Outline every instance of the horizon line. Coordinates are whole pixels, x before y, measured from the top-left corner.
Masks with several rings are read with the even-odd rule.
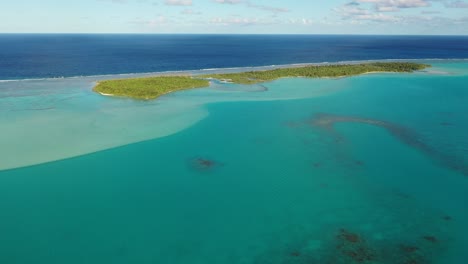
[[[293,35],[314,36],[453,36],[468,37],[468,34],[372,34],[358,33],[354,34],[344,33],[329,33],[331,34],[323,33],[138,33],[122,32],[118,33],[104,32],[93,33],[81,32],[20,32],[0,32],[0,35],[254,35],[268,35],[275,36],[288,35],[295,36]]]

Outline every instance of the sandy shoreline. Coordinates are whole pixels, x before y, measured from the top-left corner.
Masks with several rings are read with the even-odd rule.
[[[110,94],[101,92],[97,92],[100,94],[104,96],[116,96],[114,94]]]

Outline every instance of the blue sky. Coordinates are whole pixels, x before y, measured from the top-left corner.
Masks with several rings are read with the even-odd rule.
[[[332,0],[324,1],[302,0],[85,0],[75,1],[53,0],[3,0],[0,9],[0,32],[5,33],[218,33],[313,34],[441,34],[468,35],[468,0]]]

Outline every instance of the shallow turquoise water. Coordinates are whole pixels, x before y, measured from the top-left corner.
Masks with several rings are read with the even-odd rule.
[[[316,263],[410,263],[463,263],[468,257],[468,226],[468,177],[464,173],[468,164],[468,88],[468,62],[439,62],[434,69],[446,73],[380,74],[341,79],[284,79],[266,84],[267,92],[258,92],[255,88],[235,87],[236,91],[227,92],[222,87],[188,91],[167,96],[159,102],[146,103],[97,96],[82,87],[80,100],[69,103],[53,103],[62,131],[74,132],[73,128],[92,121],[77,122],[69,116],[91,115],[95,127],[105,121],[107,131],[95,129],[110,138],[129,134],[112,143],[122,146],[76,157],[22,168],[0,171],[0,263]],[[149,135],[156,130],[146,130],[153,112],[166,104],[205,114],[192,118],[179,111],[178,119],[197,121],[189,126],[178,126],[169,136],[153,139]],[[385,121],[393,126],[407,128],[411,133],[398,137],[382,126],[361,122],[337,122],[332,129],[314,125],[318,113]],[[57,125],[50,118],[40,124],[31,123],[28,111],[11,112],[0,119],[4,129],[17,124],[50,134]],[[26,102],[16,96],[6,108],[10,110]],[[77,144],[92,137],[77,128]],[[22,159],[16,143],[9,146],[15,155],[11,160]],[[22,140],[10,132],[8,141]],[[47,111],[33,114],[48,117]],[[139,116],[142,122],[129,122]],[[127,117],[115,116],[127,111]],[[35,151],[23,145],[23,151]],[[104,112],[107,106],[116,111]],[[146,132],[142,136],[135,129]]]

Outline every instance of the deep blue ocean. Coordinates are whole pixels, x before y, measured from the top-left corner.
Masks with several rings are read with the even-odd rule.
[[[468,36],[364,36],[322,35],[76,35],[72,34],[66,35],[0,34],[0,80],[10,79],[63,77],[114,74],[171,71],[237,67],[260,66],[299,63],[332,62],[359,60],[397,59],[441,59],[468,58]]]
[[[329,264],[466,264],[468,257],[468,37],[394,36],[271,36],[213,35],[0,35],[0,264]],[[429,64],[431,68],[411,73],[372,73],[344,78],[285,78],[255,85],[240,85],[212,80],[209,87],[171,93],[154,100],[135,100],[96,94],[92,89],[96,82],[105,79],[150,76],[147,72],[194,70],[182,74],[212,73],[208,68],[223,68],[214,71],[242,71],[254,66],[388,59],[409,60]]]

